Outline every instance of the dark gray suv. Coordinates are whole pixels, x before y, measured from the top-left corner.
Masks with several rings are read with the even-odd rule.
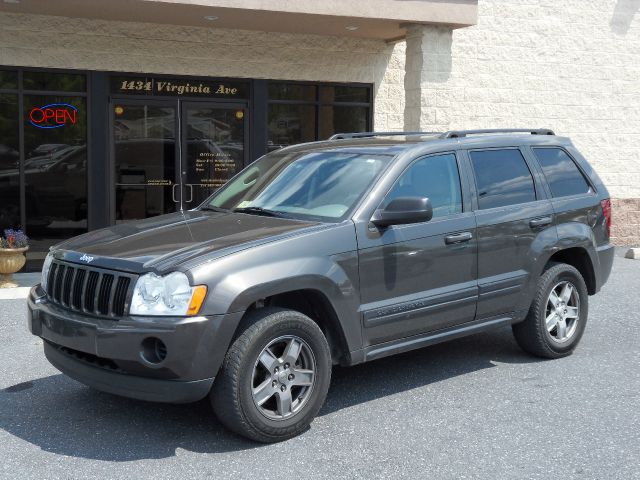
[[[45,261],[41,284],[32,289],[28,302],[30,331],[44,340],[44,352],[51,363],[67,375],[99,390],[150,401],[193,402],[209,396],[220,421],[232,430],[257,441],[272,442],[292,437],[306,429],[325,401],[333,364],[352,365],[509,324],[523,349],[539,357],[556,358],[572,354],[584,332],[588,313],[588,296],[597,293],[610,274],[614,251],[610,244],[611,208],[607,188],[572,143],[548,130],[485,130],[422,134],[341,134],[330,140],[285,148],[267,155],[247,167],[198,208],[91,232],[54,247]]]

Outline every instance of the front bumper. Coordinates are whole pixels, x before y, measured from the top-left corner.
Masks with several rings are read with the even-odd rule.
[[[48,301],[44,292],[38,284],[31,290],[28,301],[28,325],[31,332],[44,340],[45,355],[53,365],[68,376],[97,389],[111,393],[143,400],[176,403],[198,401],[207,395],[213,383],[215,375],[221,364],[237,324],[237,314],[189,317],[125,317],[118,320],[94,317],[67,310]],[[154,363],[148,361],[143,354],[142,342],[149,338],[158,339],[166,346],[166,357],[161,361]]]
[[[179,381],[140,377],[107,370],[101,367],[92,366],[88,363],[78,359],[75,355],[69,355],[63,347],[44,341],[44,352],[46,357],[52,365],[66,375],[86,385],[101,391],[136,399],[158,402],[177,403],[187,403],[200,400],[206,396],[210,390],[213,383],[213,378],[191,381]]]

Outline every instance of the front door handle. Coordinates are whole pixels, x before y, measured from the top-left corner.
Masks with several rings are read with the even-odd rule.
[[[473,237],[471,232],[463,232],[457,234],[449,235],[445,237],[445,244],[449,245],[450,244],[454,244],[466,242],[470,241]]]
[[[539,217],[541,218],[532,219],[529,223],[530,228],[538,228],[547,226],[551,224],[553,219],[549,216],[545,217]]]
[[[174,203],[178,203],[178,199],[177,199],[175,194],[176,192],[176,187],[180,186],[179,185],[178,183],[174,183],[172,187],[172,201],[173,199]]]
[[[190,195],[189,199],[185,201],[187,202],[185,203],[191,203],[193,200],[193,185],[191,184],[186,184],[187,187],[189,187]]]

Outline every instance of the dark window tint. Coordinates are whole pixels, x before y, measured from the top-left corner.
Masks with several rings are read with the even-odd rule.
[[[312,85],[298,84],[274,83],[269,83],[269,100],[305,101],[316,102],[316,86]]]
[[[48,250],[49,246],[71,237],[87,231],[87,152],[86,148],[87,128],[86,101],[85,97],[47,96],[24,95],[24,145],[25,159],[24,163],[26,226],[32,242],[31,255],[39,255]]]
[[[477,185],[480,209],[485,209],[534,201],[536,197],[533,179],[524,159],[519,150],[513,149],[501,150],[475,151],[470,153]]]
[[[320,101],[324,103],[347,102],[354,102],[365,103],[369,102],[369,90],[365,87],[337,86],[328,86],[324,87],[321,87],[320,94]]]
[[[270,151],[288,145],[312,141],[316,140],[316,107],[313,105],[291,104],[270,104],[268,108],[268,147]]]
[[[338,132],[362,132],[368,130],[368,107],[352,106],[321,106],[320,110],[319,139],[325,139]]]
[[[23,74],[23,88],[26,90],[42,90],[53,91],[76,92],[82,92],[86,90],[86,77],[82,74],[55,73],[47,72],[25,71]]]
[[[554,197],[568,196],[590,192],[590,187],[581,173],[573,161],[562,149],[556,148],[536,148],[534,152],[541,166],[552,193]]]
[[[0,89],[17,89],[17,72],[15,71],[0,70]]]
[[[20,228],[20,189],[19,166],[18,109],[18,94],[0,94],[0,233],[7,228]]]
[[[440,217],[462,212],[462,205],[460,181],[455,154],[446,154],[426,157],[415,162],[401,177],[385,199],[384,206],[394,199],[401,197],[429,197],[433,208],[433,217]]]

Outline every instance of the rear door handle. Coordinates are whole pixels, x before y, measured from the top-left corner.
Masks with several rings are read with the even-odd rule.
[[[457,234],[449,235],[445,237],[445,244],[454,244],[466,242],[470,241],[473,237],[471,232],[464,232]]]
[[[552,218],[548,216],[546,217],[542,217],[534,219],[532,219],[529,223],[530,228],[538,228],[547,226],[551,224],[552,222]]]

